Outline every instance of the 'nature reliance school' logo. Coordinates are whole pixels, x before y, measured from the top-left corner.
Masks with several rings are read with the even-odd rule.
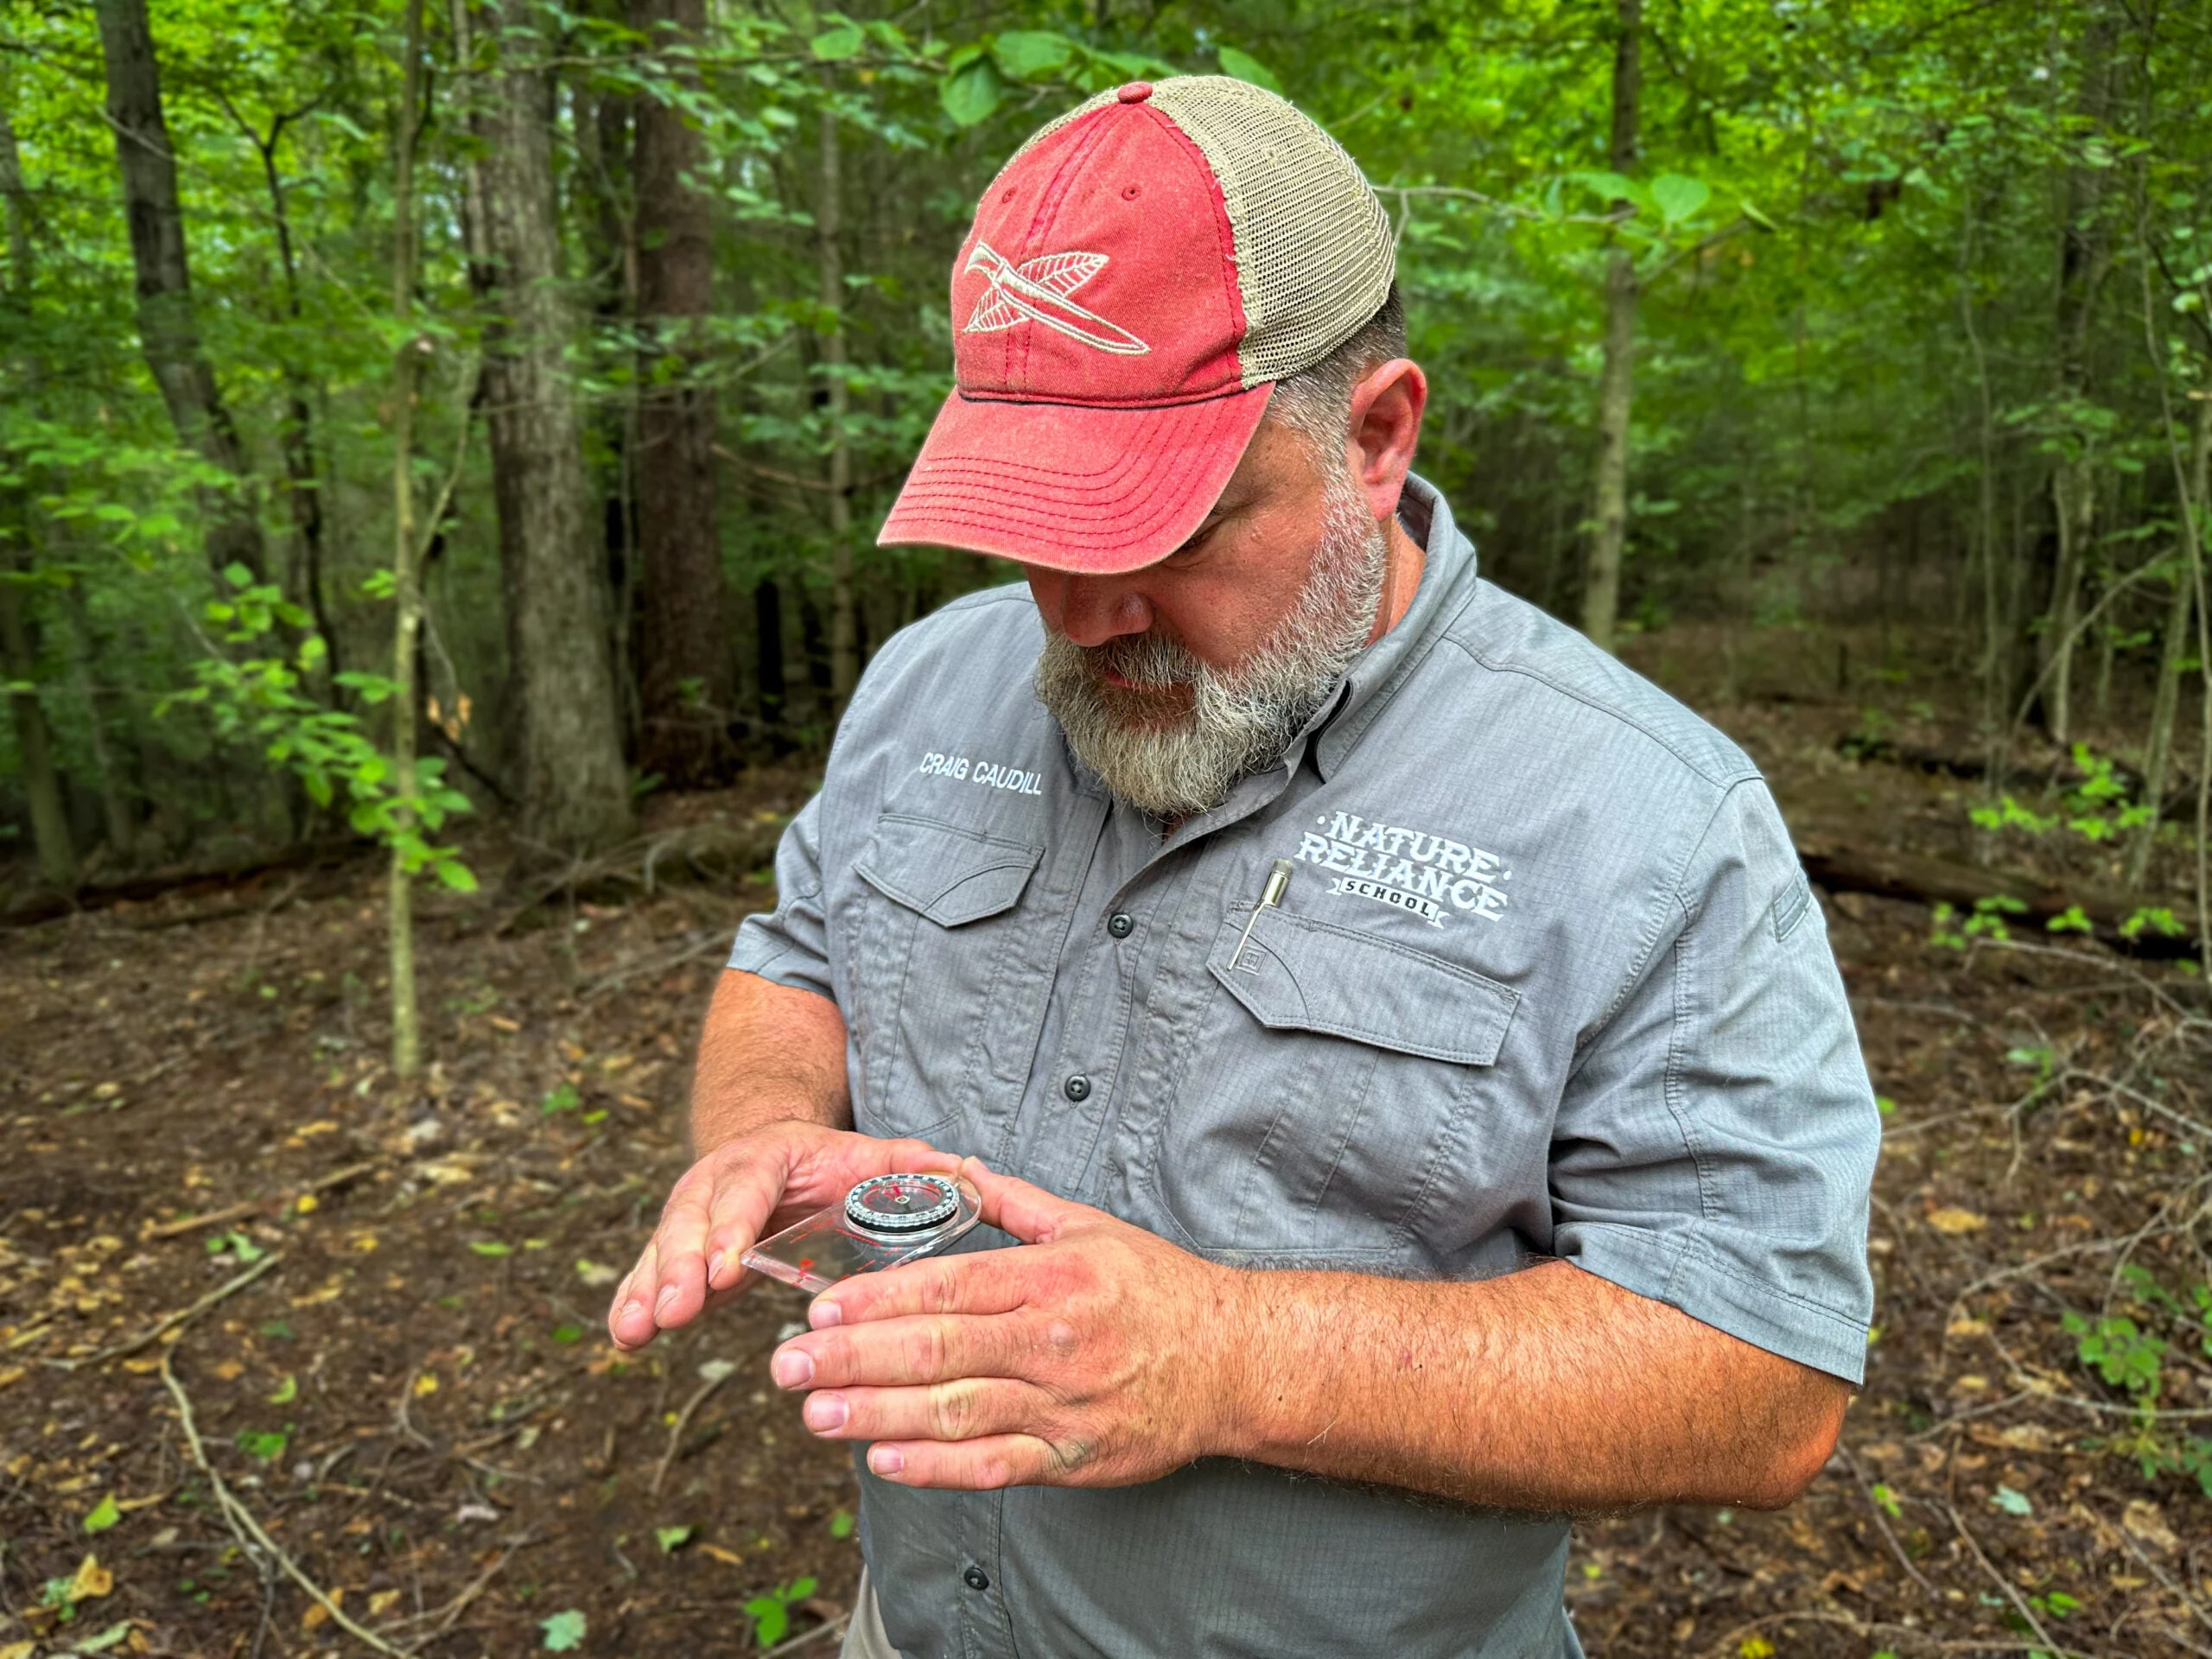
[[[1448,838],[1363,819],[1357,815],[1337,810],[1317,817],[1325,832],[1303,831],[1296,860],[1319,866],[1333,874],[1331,893],[1350,893],[1385,903],[1440,927],[1455,914],[1468,913],[1492,922],[1502,918],[1509,902],[1503,886],[1512,876],[1495,855]]]

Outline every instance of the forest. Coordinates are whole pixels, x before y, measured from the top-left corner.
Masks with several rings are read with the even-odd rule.
[[[851,1470],[760,1382],[760,1359],[800,1304],[766,1293],[642,1357],[601,1339],[602,1301],[684,1161],[682,1111],[698,1013],[738,918],[774,902],[769,861],[873,652],[898,629],[1014,567],[874,538],[952,377],[946,278],[982,187],[1028,132],[1087,94],[1135,79],[1224,73],[1284,92],[1346,145],[1389,211],[1412,345],[1433,389],[1417,469],[1449,497],[1491,581],[1573,624],[1728,731],[1767,771],[1824,907],[1885,1116],[1872,1248],[1881,1297],[1866,1387],[1813,1495],[1780,1516],[1678,1510],[1579,1523],[1568,1600],[1592,1653],[2212,1653],[2212,11],[2158,0],[985,0],[832,8],[772,0],[0,0],[0,1655],[834,1651],[858,1569]]]

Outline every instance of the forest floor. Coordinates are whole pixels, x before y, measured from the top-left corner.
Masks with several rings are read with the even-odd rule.
[[[859,1567],[847,1456],[810,1438],[762,1363],[803,1303],[773,1287],[632,1358],[606,1344],[602,1312],[685,1159],[680,1113],[695,1024],[735,918],[772,899],[757,864],[810,781],[798,771],[763,771],[726,794],[654,803],[656,830],[708,825],[763,854],[721,879],[518,911],[490,897],[434,904],[421,947],[431,1071],[426,1091],[402,1100],[385,1071],[379,874],[366,861],[99,910],[0,936],[0,1104],[10,1133],[0,1199],[0,1659],[101,1650],[242,1658],[363,1650],[340,1618],[400,1650],[450,1657],[556,1650],[668,1656],[757,1650],[756,1616],[787,1601],[782,1643],[809,1656],[830,1651]],[[1803,1501],[1778,1515],[1682,1508],[1579,1524],[1567,1594],[1592,1655],[2002,1652],[2212,1655],[2212,1501],[2182,1466],[2212,1422],[2203,1222],[2212,1184],[2212,1036],[2200,984],[2181,970],[2046,938],[1942,946],[1923,907],[1848,893],[1821,896],[1886,1116],[1872,1245],[1880,1295],[1867,1375],[1837,1456]],[[1838,750],[1866,718],[1859,698],[1811,696],[1784,680],[1726,700],[1687,688],[1758,756],[1795,825],[1961,855],[1971,785]],[[338,1618],[233,1533],[241,1512],[337,1605]],[[1645,666],[1713,660],[1692,639],[1637,641]],[[237,1501],[226,1512],[199,1458]]]

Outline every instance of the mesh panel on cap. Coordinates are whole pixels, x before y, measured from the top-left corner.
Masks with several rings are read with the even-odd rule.
[[[1236,241],[1239,280],[1248,331],[1239,355],[1244,386],[1276,380],[1313,366],[1380,310],[1395,275],[1395,251],[1387,214],[1351,156],[1319,126],[1275,94],[1226,76],[1190,76],[1155,82],[1150,102],[1175,122],[1205,154],[1222,188]],[[1063,118],[1071,119],[1111,98],[1108,93]]]

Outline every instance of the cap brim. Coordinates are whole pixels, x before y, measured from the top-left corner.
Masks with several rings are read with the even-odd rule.
[[[1055,404],[970,399],[956,391],[943,406],[878,539],[880,545],[931,544],[959,548],[1077,574],[1114,574],[1141,568],[1169,555],[1190,537],[1219,497],[1264,415],[1270,384],[1219,397],[1161,407],[1116,409]]]

